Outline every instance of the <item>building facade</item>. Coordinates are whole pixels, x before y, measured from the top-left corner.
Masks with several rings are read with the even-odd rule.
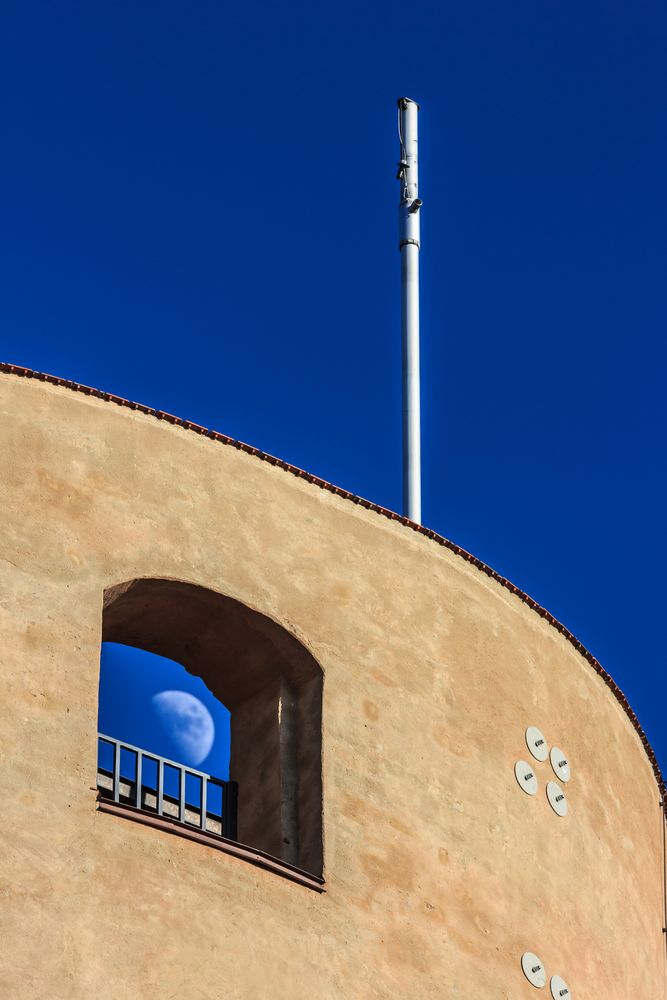
[[[439,537],[222,435],[84,387],[5,365],[0,374],[0,505],[1,753],[4,813],[0,859],[0,996],[20,1000],[142,1000],[155,997],[222,998],[528,1000],[566,987],[575,1000],[653,1000],[666,995],[663,785],[655,758],[624,698],[592,656],[539,606],[476,560]],[[105,637],[178,658],[232,709],[232,775],[238,782],[238,837],[225,839],[132,804],[125,793],[111,799],[98,788],[97,721],[100,645]]]

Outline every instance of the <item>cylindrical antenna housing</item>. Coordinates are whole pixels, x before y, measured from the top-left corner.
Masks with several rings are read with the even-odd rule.
[[[420,210],[422,205],[418,189],[418,104],[407,98],[399,98],[398,103],[398,117],[400,152],[397,175],[400,185],[399,220],[399,247],[401,258],[403,413],[403,513],[413,521],[421,524],[420,390],[419,303]]]

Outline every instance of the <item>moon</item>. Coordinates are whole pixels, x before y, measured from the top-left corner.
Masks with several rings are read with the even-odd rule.
[[[202,702],[192,694],[178,690],[165,690],[154,695],[151,700],[154,709],[166,733],[178,748],[187,763],[195,766],[201,763],[209,754],[213,744],[215,735],[215,726],[211,714]]]

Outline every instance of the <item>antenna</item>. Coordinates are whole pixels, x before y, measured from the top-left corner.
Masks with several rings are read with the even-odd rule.
[[[403,413],[403,513],[414,522],[421,523],[420,388],[419,307],[420,210],[423,202],[418,198],[418,103],[404,97],[398,99],[398,124],[400,148],[397,177],[400,182],[399,223],[399,247],[401,258]]]

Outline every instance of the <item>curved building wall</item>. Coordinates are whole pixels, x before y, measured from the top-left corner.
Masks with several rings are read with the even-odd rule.
[[[665,995],[663,830],[658,783],[640,736],[611,689],[567,639],[500,583],[428,538],[285,472],[282,468],[149,415],[36,380],[0,374],[0,628],[2,633],[0,739],[3,788],[0,931],[0,994],[6,997],[119,1000],[180,995],[211,998],[450,998],[458,1000],[521,1000],[540,995],[521,972],[520,955],[529,949],[566,980],[574,1000],[648,1000]],[[225,595],[281,625],[304,645],[323,670],[322,759],[325,893],[321,893],[208,847],[96,810],[96,728],[103,593],[117,583],[143,578],[178,580]],[[518,788],[513,764],[528,755],[523,732],[531,723],[566,752],[572,764],[568,817],[558,818],[544,797],[551,766],[533,762],[540,789],[533,798]]]

